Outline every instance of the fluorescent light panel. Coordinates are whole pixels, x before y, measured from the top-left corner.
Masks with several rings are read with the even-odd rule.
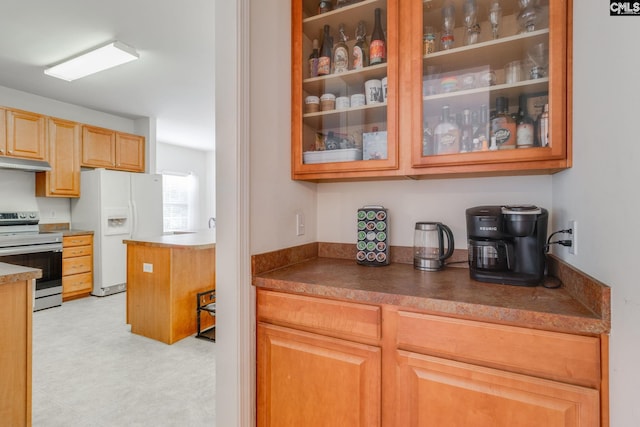
[[[140,55],[131,47],[118,41],[115,41],[46,69],[44,73],[48,75],[68,81],[71,81],[138,59]]]

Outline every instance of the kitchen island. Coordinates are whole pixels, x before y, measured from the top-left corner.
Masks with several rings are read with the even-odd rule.
[[[209,230],[190,233],[172,234],[123,241],[127,246],[127,307],[126,311],[127,323],[131,325],[131,332],[169,344],[173,343],[197,332],[197,293],[215,289],[215,233]],[[202,328],[210,327],[213,323],[213,318],[207,318]]]
[[[32,316],[34,300],[33,287],[33,280],[42,277],[42,270],[3,263],[0,264],[0,424],[19,427],[31,425],[32,380],[31,376],[32,344]]]

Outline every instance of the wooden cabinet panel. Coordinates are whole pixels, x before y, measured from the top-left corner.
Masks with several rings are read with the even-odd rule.
[[[0,403],[0,425],[20,427],[31,426],[32,374],[32,325],[33,297],[32,280],[0,284],[0,350]]]
[[[600,425],[599,408],[599,394],[597,390],[447,360],[399,350],[397,354],[398,370],[396,389],[397,397],[396,425],[409,427],[426,426],[522,427],[595,427]]]
[[[90,295],[93,285],[93,235],[88,234],[84,235],[63,236],[62,284],[63,288],[63,300],[67,300],[86,296]]]
[[[47,172],[40,172],[36,174],[36,195],[42,197],[80,197],[80,127],[78,123],[52,118],[47,119],[49,151],[49,159],[52,170]]]
[[[81,257],[69,258],[63,259],[63,263],[62,265],[63,271],[63,275],[69,275],[88,272],[91,271],[92,265],[92,256],[79,256]]]
[[[354,426],[367,427],[380,425],[380,410],[381,379],[380,374],[381,348],[260,323],[257,330],[257,358],[258,380],[257,425],[261,427],[303,426],[307,427],[334,426]]]
[[[370,306],[339,301],[266,291],[262,291],[257,294],[258,314],[258,319],[271,323],[295,327],[310,330],[327,335],[350,339],[360,340],[365,339],[376,340],[380,338],[381,309],[376,306]]]
[[[79,293],[85,293],[90,292],[92,287],[93,275],[90,271],[86,273],[75,274],[68,276],[63,276],[62,281],[63,289],[66,294]]]
[[[115,151],[116,155],[116,169],[143,172],[145,168],[145,138],[141,136],[121,133],[117,132],[116,135],[116,147]]]
[[[600,360],[600,343],[598,338],[485,323],[409,312],[398,311],[398,348],[495,367],[515,372],[519,372],[586,386],[597,387],[601,381]]]
[[[38,114],[16,110],[7,110],[6,118],[7,122],[7,151],[5,155],[16,157],[27,158],[41,160],[47,160],[47,154],[45,127],[45,117]]]
[[[82,166],[112,168],[115,166],[115,131],[84,125],[82,133]]]

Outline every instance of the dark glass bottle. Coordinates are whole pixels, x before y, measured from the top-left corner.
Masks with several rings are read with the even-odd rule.
[[[312,44],[313,48],[312,52],[310,55],[308,60],[309,64],[309,77],[316,77],[318,74],[319,47],[319,43],[317,39],[314,39]]]
[[[368,44],[366,40],[366,27],[364,21],[360,21],[357,27],[355,37],[356,35],[356,43],[353,48],[352,55],[352,69],[356,70],[361,69],[369,65],[369,49]]]
[[[516,125],[515,121],[508,112],[508,98],[504,97],[496,97],[496,112],[491,121],[491,129],[492,147],[496,147],[499,149],[511,149],[516,147]],[[493,141],[495,138],[495,146]]]
[[[524,95],[520,95],[519,102],[519,109],[516,124],[516,145],[518,148],[525,147],[532,147],[534,143],[535,124],[533,120],[529,115],[527,109],[527,99]]]
[[[330,25],[325,25],[322,45],[318,62],[318,76],[322,76],[331,74],[332,66],[332,39],[330,35]]]
[[[378,64],[386,62],[386,42],[384,32],[381,23],[381,8],[375,8],[375,21],[369,48],[369,63],[372,65]]]

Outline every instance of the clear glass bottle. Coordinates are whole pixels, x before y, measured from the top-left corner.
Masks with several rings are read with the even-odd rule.
[[[309,65],[309,77],[317,77],[318,73],[319,48],[319,43],[317,39],[314,39],[312,43],[312,52],[309,57],[308,61]]]
[[[460,152],[469,152],[473,151],[473,127],[471,117],[471,111],[469,108],[465,108],[462,113],[462,123],[460,127]]]
[[[345,34],[344,25],[340,23],[339,30],[338,41],[334,48],[333,53],[333,73],[340,73],[348,71],[350,62],[349,59],[349,50],[347,44],[348,36]]]
[[[442,113],[440,123],[434,128],[434,136],[435,154],[452,154],[460,152],[460,130],[453,119],[451,118],[449,105],[442,106]]]
[[[442,50],[446,50],[450,49],[454,47],[454,39],[455,17],[455,6],[452,0],[445,0],[441,12],[442,19],[441,42],[441,46]]]
[[[518,148],[531,147],[534,145],[535,124],[533,120],[529,115],[527,110],[527,99],[525,95],[520,95],[519,100],[519,107],[516,125],[516,145]]]
[[[381,8],[376,8],[374,12],[375,20],[374,26],[369,47],[369,61],[370,65],[380,64],[386,62],[386,41],[381,22]]]
[[[332,68],[332,60],[333,62],[332,53],[332,39],[330,35],[330,25],[325,25],[322,45],[318,62],[318,76],[322,76],[331,74]]]
[[[429,156],[435,154],[434,149],[433,131],[428,125],[428,124],[425,120],[423,127],[423,145],[422,156]]]
[[[366,25],[364,21],[360,21],[358,24],[355,35],[356,41],[352,51],[352,69],[356,70],[361,69],[369,65],[369,49],[368,44],[366,40]]]
[[[492,146],[498,149],[512,149],[516,147],[516,125],[515,121],[508,112],[508,98],[504,97],[496,97],[496,112],[491,121],[491,130]]]
[[[500,36],[500,33],[502,29],[502,9],[500,0],[492,0],[492,1],[489,7],[489,12],[488,17],[492,32],[492,38],[497,40]]]

